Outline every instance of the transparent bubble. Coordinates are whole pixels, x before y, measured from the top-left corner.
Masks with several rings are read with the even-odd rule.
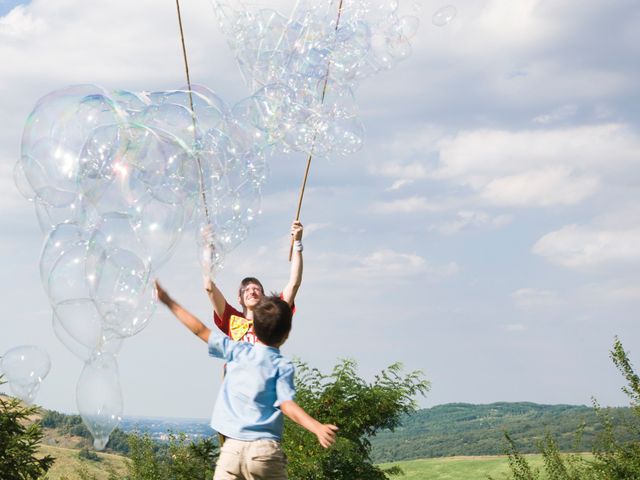
[[[135,208],[140,222],[136,230],[136,235],[147,253],[147,257],[155,270],[164,264],[172,255],[176,247],[187,219],[184,205],[174,205],[161,202],[149,195],[147,198],[138,202]]]
[[[122,338],[111,331],[103,328],[98,324],[101,329],[98,333],[95,325],[93,316],[89,322],[84,321],[84,317],[80,318],[76,317],[74,321],[83,322],[80,328],[80,335],[77,329],[71,328],[74,332],[75,336],[70,334],[67,330],[64,322],[61,321],[54,310],[52,317],[52,325],[55,335],[64,346],[72,353],[84,362],[88,360],[93,356],[100,353],[107,353],[115,355],[119,352],[123,342]],[[82,302],[73,308],[82,316]],[[92,311],[90,310],[91,316],[95,313],[95,305]],[[65,323],[69,325],[69,320]],[[80,340],[76,339],[78,336]]]
[[[48,283],[53,267],[60,257],[68,250],[76,246],[82,242],[84,238],[85,232],[79,225],[72,223],[63,223],[54,227],[49,233],[45,239],[41,253],[39,262],[41,280],[45,289],[48,289]],[[85,245],[80,247],[80,251],[87,246]]]
[[[78,172],[80,168],[80,155],[89,133],[100,126],[121,123],[124,119],[124,112],[105,94],[97,87],[92,87],[99,92],[80,97],[64,94],[69,89],[53,93],[40,100],[31,114],[23,133],[21,152],[21,160],[25,176],[39,199],[48,204],[58,207],[64,206],[74,201],[78,193]]]
[[[14,167],[13,176],[16,187],[22,196],[28,200],[32,201],[35,197],[35,193],[31,185],[28,180],[24,171],[24,166],[22,158],[15,163]]]
[[[105,353],[96,355],[86,362],[77,384],[76,393],[76,399],[79,412],[85,424],[93,436],[95,450],[103,450],[108,442],[109,436],[121,420],[123,409],[123,401],[116,358],[110,354]]]
[[[136,136],[128,143],[126,154],[127,163],[131,166],[130,175],[124,180],[129,182],[129,191],[137,191],[141,193],[135,197],[135,201],[145,196],[136,184],[144,185],[146,191],[162,202],[173,204],[180,204],[198,188],[198,182],[197,163],[190,150],[176,137],[163,131],[148,129],[132,129]]]
[[[121,339],[116,337],[115,333],[103,328],[100,315],[92,299],[75,299],[59,303],[53,306],[55,319],[64,330],[72,339],[83,347],[82,351],[87,352],[91,355],[97,352],[103,352],[107,351],[114,354],[118,352],[121,344]],[[73,344],[69,349],[75,353]],[[89,356],[85,356],[82,360],[87,360]]]
[[[457,14],[457,10],[455,6],[451,5],[447,5],[440,8],[433,13],[432,19],[432,23],[437,26],[441,27],[450,24]]]
[[[399,19],[396,29],[400,35],[404,37],[409,39],[416,35],[419,27],[419,19],[414,16],[404,16]]]
[[[72,203],[63,207],[55,207],[48,205],[37,199],[34,200],[35,211],[39,226],[43,234],[48,235],[49,232],[58,225],[64,223],[72,223],[83,226],[83,228],[90,228],[90,226],[95,219],[96,213],[93,206],[84,201],[82,196],[78,196]]]
[[[0,368],[8,382],[13,393],[17,397],[27,404],[33,403],[42,382],[49,372],[51,364],[48,353],[44,350],[35,346],[26,345],[12,348],[5,353],[0,361]]]
[[[47,290],[51,304],[54,305],[70,300],[86,298],[90,298],[92,286],[95,280],[92,274],[87,272],[87,267],[86,263],[88,248],[88,242],[84,241],[73,244],[64,250],[55,262],[51,268],[47,284],[48,286]]]
[[[150,260],[149,254],[138,236],[141,222],[140,218],[129,213],[109,212],[100,216],[95,225],[95,229],[91,235],[90,241],[92,249],[98,247],[104,251],[108,251],[117,249],[130,251],[143,260],[147,266]]]
[[[96,269],[99,273],[93,292],[93,298],[102,317],[103,325],[124,337],[136,334],[146,326],[155,308],[156,303],[153,297],[153,288],[150,281],[150,271],[141,258],[128,250],[116,248],[112,250],[107,250],[98,260],[98,265]]]

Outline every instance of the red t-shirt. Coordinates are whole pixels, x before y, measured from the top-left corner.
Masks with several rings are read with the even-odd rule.
[[[225,303],[225,308],[221,319],[214,310],[214,323],[222,332],[229,336],[232,336],[230,330],[233,315],[239,319],[248,322],[243,316],[243,312],[239,311],[227,303]],[[238,339],[237,340],[250,343],[255,345],[257,338],[254,332],[252,322],[248,328],[247,332]]]
[[[243,317],[243,313],[239,311],[226,302],[225,303],[225,308],[221,319],[214,310],[214,324],[225,334],[236,340],[255,344],[257,339],[253,329],[253,323]],[[233,326],[236,328],[240,327],[239,331],[242,331],[246,329],[246,333],[235,339],[231,332]],[[242,328],[242,325],[247,322],[250,322],[250,326]],[[292,308],[292,312],[295,313],[295,304]],[[282,299],[282,292],[279,297]],[[238,319],[233,319],[234,315]]]

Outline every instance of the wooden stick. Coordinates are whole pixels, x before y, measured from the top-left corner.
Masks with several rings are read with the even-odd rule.
[[[307,181],[314,152],[317,133],[317,130],[313,136],[311,149],[308,157],[302,184],[300,191],[299,196],[295,220],[298,221],[300,217],[301,208]],[[321,105],[323,105],[326,93],[330,72],[331,60],[329,59],[327,67],[327,71],[324,82],[321,99]],[[338,29],[342,11],[343,4],[343,0],[340,0],[338,9],[338,13],[335,28],[336,32]],[[291,263],[293,253],[294,239],[292,235],[288,258]]]

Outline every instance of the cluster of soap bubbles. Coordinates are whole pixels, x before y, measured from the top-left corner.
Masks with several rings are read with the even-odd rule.
[[[260,192],[267,175],[266,155],[270,150],[299,151],[319,155],[355,153],[363,143],[364,129],[358,117],[353,92],[363,78],[390,68],[411,53],[410,38],[417,32],[418,18],[400,14],[397,0],[345,0],[338,2],[299,1],[289,17],[258,7],[235,9],[228,0],[212,0],[241,69],[254,94],[230,108],[207,87],[152,93],[110,92],[93,85],[72,86],[42,97],[29,117],[23,134],[21,156],[15,167],[15,182],[24,196],[34,202],[39,225],[46,236],[40,260],[41,279],[53,309],[53,330],[65,346],[85,363],[76,390],[78,407],[98,449],[103,449],[124,411],[116,357],[124,339],[140,332],[148,324],[156,305],[153,286],[154,272],[170,258],[184,229],[195,225],[203,264],[210,271],[221,267],[225,255],[246,237],[249,227],[260,210]]]
[[[29,345],[15,347],[7,351],[0,359],[0,371],[8,383],[13,394],[27,404],[33,403],[42,382],[49,372],[51,364],[49,356],[46,351],[38,347]]]
[[[142,94],[121,91],[107,92],[94,85],[79,85],[53,92],[40,100],[29,117],[23,133],[21,156],[15,167],[15,179],[20,191],[35,203],[39,223],[46,236],[40,259],[40,277],[53,310],[53,329],[63,344],[86,364],[77,385],[77,406],[94,439],[96,449],[103,449],[123,410],[116,357],[124,339],[140,332],[147,325],[155,309],[153,273],[169,259],[183,230],[197,211],[198,218],[207,217],[212,227],[215,257],[209,260],[212,268],[221,264],[223,255],[245,238],[248,226],[259,210],[260,188],[266,177],[265,146],[260,132],[235,120],[227,107],[215,94],[203,87],[195,87],[191,94],[183,90]]]
[[[348,0],[328,2],[300,0],[289,17],[267,8],[234,8],[235,2],[228,0],[214,0],[215,9],[244,76],[256,93],[242,104],[242,116],[264,133],[273,142],[279,142],[284,149],[324,155],[353,153],[363,145],[364,128],[359,118],[353,94],[360,81],[380,71],[389,69],[411,54],[410,39],[416,34],[419,22],[417,16],[400,14],[398,0]]]

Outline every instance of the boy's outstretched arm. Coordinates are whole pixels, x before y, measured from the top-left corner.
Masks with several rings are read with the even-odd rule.
[[[196,317],[172,299],[164,289],[160,285],[157,280],[155,282],[156,294],[159,301],[167,306],[169,309],[180,321],[184,325],[196,335],[205,342],[208,342],[211,330]]]
[[[288,400],[281,403],[280,407],[282,412],[289,418],[317,436],[319,442],[322,447],[327,448],[335,442],[335,437],[338,427],[330,424],[322,424],[308,414],[293,400]]]
[[[289,280],[282,293],[282,298],[291,306],[293,306],[297,292],[302,282],[303,262],[301,241],[303,234],[303,226],[300,221],[296,220],[292,223],[291,234],[294,242],[299,242],[294,245],[292,255]],[[300,247],[296,247],[295,245],[300,245]]]

